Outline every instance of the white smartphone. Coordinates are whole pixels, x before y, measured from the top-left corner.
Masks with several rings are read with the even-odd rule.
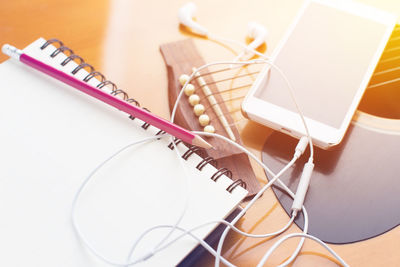
[[[396,17],[383,11],[358,3],[350,1],[312,0],[305,3],[284,37],[271,56],[271,61],[280,68],[291,84],[297,101],[305,117],[306,123],[315,144],[320,147],[326,149],[340,143],[348,127],[381,55],[396,23]],[[267,65],[257,78],[242,104],[242,110],[245,116],[250,119],[298,138],[305,135],[305,128],[298,113],[284,79],[277,70]]]

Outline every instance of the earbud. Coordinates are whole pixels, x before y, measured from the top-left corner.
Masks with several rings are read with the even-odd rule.
[[[193,18],[197,9],[196,5],[192,2],[188,2],[180,8],[178,12],[178,16],[180,23],[190,28],[192,32],[196,33],[203,36],[207,36],[208,34],[208,30],[193,20]]]
[[[200,35],[218,40],[225,42],[232,42],[237,44],[238,42],[230,40],[226,38],[222,38],[214,35],[210,36],[208,29],[202,26],[193,20],[197,9],[196,5],[192,2],[188,2],[181,7],[178,12],[178,16],[180,23],[188,27],[192,32]],[[248,25],[248,36],[254,39],[250,44],[245,47],[243,52],[238,55],[235,60],[239,59],[244,60],[250,59],[254,54],[253,50],[257,48],[266,41],[267,33],[268,33],[265,27],[255,22],[249,22]],[[245,45],[240,45],[243,47]]]
[[[248,25],[248,36],[254,39],[253,42],[248,45],[248,48],[251,49],[255,49],[260,46],[260,45],[266,41],[267,33],[268,33],[265,27],[255,22],[249,22]]]
[[[251,50],[255,50],[257,48],[266,41],[267,36],[268,32],[264,26],[255,22],[249,22],[248,25],[248,36],[254,39],[246,48],[244,52],[240,56],[241,59],[244,60],[250,59],[254,54]]]

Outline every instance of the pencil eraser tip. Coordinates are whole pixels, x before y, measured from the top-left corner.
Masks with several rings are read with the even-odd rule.
[[[6,55],[13,58],[18,59],[22,53],[22,51],[13,46],[12,46],[8,44],[4,44],[2,47],[2,52]]]
[[[5,43],[2,47],[2,53],[6,54],[6,55],[10,56],[9,53],[9,49],[10,45],[6,44]]]

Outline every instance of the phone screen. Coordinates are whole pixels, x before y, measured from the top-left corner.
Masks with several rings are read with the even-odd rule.
[[[388,26],[373,20],[320,4],[311,2],[308,6],[286,41],[273,59],[274,63],[280,68],[293,86],[296,99],[306,117],[323,123],[335,128],[340,127],[354,100],[355,96],[364,80],[370,78],[367,74],[385,35]],[[286,84],[284,80],[273,67],[263,80],[262,84],[255,93],[255,97],[297,113],[296,109]]]

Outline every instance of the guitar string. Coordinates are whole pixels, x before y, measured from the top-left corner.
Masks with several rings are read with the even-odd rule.
[[[373,77],[378,76],[383,74],[388,75],[393,73],[393,77],[391,77],[386,81],[370,84],[367,89],[371,89],[378,88],[384,86],[389,86],[396,83],[400,82],[400,78],[398,76],[396,72],[399,68],[396,63],[396,61],[400,60],[400,55],[398,53],[393,55],[389,55],[389,57],[382,60],[381,59],[376,69],[380,71],[374,73]],[[396,25],[395,29],[392,34],[391,38],[389,39],[388,46],[395,41],[400,40],[400,26]],[[394,47],[395,50],[386,48],[383,55],[385,55],[387,51],[392,52],[400,49],[400,44],[395,44]],[[384,66],[381,70],[380,67]],[[371,77],[371,83],[373,80]],[[385,65],[388,64],[388,66]]]
[[[206,83],[200,86],[200,88],[204,87],[205,86],[211,85],[222,82],[228,81],[234,79],[240,78],[243,77],[247,77],[253,74],[257,74],[261,71],[254,71],[256,72],[252,72],[231,77],[226,78],[219,80],[214,81],[214,80],[211,82]]]
[[[237,97],[228,96],[230,97],[226,100],[223,96],[223,94],[229,93],[250,87],[252,83],[247,84],[235,87],[229,87],[228,89],[222,90],[214,89],[212,94],[208,94],[200,98],[200,103],[206,103],[205,113],[213,108],[214,106],[222,104],[231,103],[238,100],[242,100],[246,95],[242,95]],[[222,114],[215,114],[215,120],[228,114],[231,115],[241,110],[239,109],[234,110],[230,109],[229,105],[225,105],[227,111],[223,111]],[[238,78],[247,77],[251,75],[256,73],[252,72],[251,73],[232,77],[214,82],[207,83],[211,85],[215,85],[220,82],[224,82]],[[210,104],[207,98],[212,95],[220,95],[222,101],[220,100],[213,104]],[[245,118],[241,117],[240,120],[235,120],[233,117],[232,120],[233,122],[228,124],[229,127],[235,126],[242,122]],[[197,85],[196,90],[198,90],[202,87],[198,86]],[[247,90],[244,92],[247,93]],[[210,113],[213,114],[215,113]]]

